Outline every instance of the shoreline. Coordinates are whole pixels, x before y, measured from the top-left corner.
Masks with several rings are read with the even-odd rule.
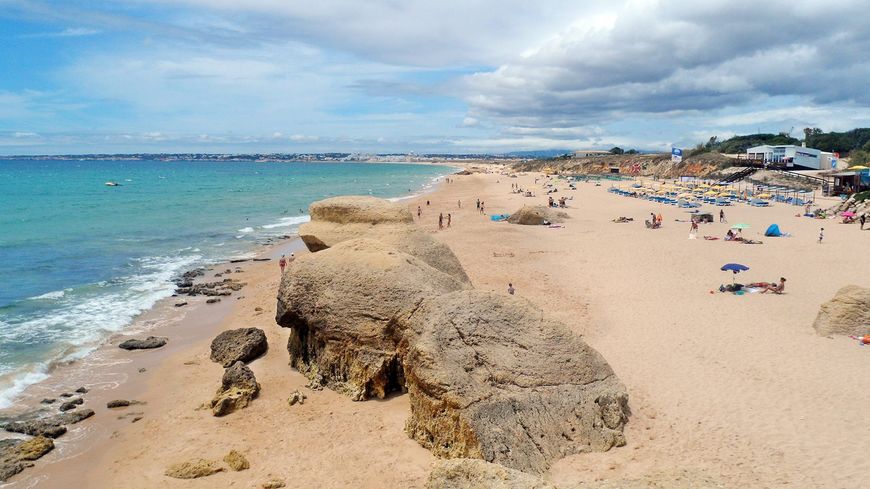
[[[236,303],[245,297],[245,291],[260,284],[247,282],[242,289],[214,304],[206,304],[207,296],[190,297],[185,294],[175,294],[158,300],[148,309],[140,313],[123,330],[110,334],[101,343],[78,358],[59,362],[46,373],[47,378],[27,386],[15,395],[12,405],[2,410],[0,420],[29,419],[35,416],[57,414],[57,408],[65,399],[59,394],[70,393],[85,400],[79,408],[94,409],[97,415],[81,423],[68,426],[68,432],[55,440],[55,449],[38,460],[35,465],[5,483],[0,482],[0,487],[12,489],[51,485],[50,480],[63,480],[81,471],[72,461],[83,456],[98,457],[102,445],[133,419],[137,422],[144,418],[144,404],[122,410],[107,409],[106,402],[117,399],[137,400],[137,393],[145,392],[154,381],[155,373],[172,357],[190,352],[196,345],[212,339],[238,307]],[[195,278],[195,283],[222,280],[217,274],[226,269],[235,269],[232,278],[245,282],[247,276],[275,267],[281,254],[307,253],[305,246],[294,230],[291,235],[269,238],[269,244],[260,244],[244,254],[246,258],[236,258],[196,267],[206,270],[205,276]],[[147,336],[163,336],[171,338],[166,346],[152,350],[124,351],[116,345],[123,340]],[[418,198],[436,191],[443,180],[462,168],[440,164],[450,171],[423,185],[418,192],[393,198],[399,201]],[[4,431],[4,438],[26,439],[30,437]],[[73,391],[82,386],[89,390],[86,394],[78,394]],[[42,399],[57,399],[47,406]],[[175,307],[177,302],[188,302],[184,307]]]

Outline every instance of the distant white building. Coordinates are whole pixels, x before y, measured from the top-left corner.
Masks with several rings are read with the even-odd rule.
[[[831,157],[823,158],[822,151],[816,149],[793,145],[779,145],[775,146],[767,145],[762,145],[747,149],[747,157],[752,160],[760,160],[767,164],[775,164],[782,165],[788,168],[795,168],[819,170],[831,169]]]
[[[578,150],[574,152],[574,157],[592,157],[610,155],[610,151],[598,150]]]

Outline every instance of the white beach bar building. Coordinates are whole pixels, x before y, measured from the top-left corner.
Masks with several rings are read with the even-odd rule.
[[[823,152],[817,149],[809,148],[803,146],[789,145],[779,145],[775,146],[767,145],[762,145],[747,149],[747,157],[751,160],[762,161],[766,164],[774,164],[788,168],[794,168],[816,170],[823,170],[830,169],[832,164],[832,154]]]

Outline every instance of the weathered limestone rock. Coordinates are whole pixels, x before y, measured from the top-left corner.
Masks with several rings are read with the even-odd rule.
[[[4,427],[5,431],[20,433],[35,436],[45,436],[51,438],[56,438],[64,434],[67,430],[66,425],[75,424],[95,414],[92,409],[80,409],[73,411],[64,413],[44,418],[18,421],[7,423]]]
[[[201,459],[194,459],[187,461],[174,464],[165,470],[165,475],[167,476],[179,479],[192,479],[209,476],[224,470],[216,461]]]
[[[558,223],[562,222],[569,217],[567,213],[554,210],[545,206],[525,206],[514,213],[508,218],[508,222],[513,224],[528,225],[543,225],[549,223]]]
[[[548,484],[538,477],[519,471],[478,459],[464,459],[439,460],[435,463],[426,485],[426,489],[557,489],[552,485]]]
[[[282,326],[292,328],[288,346],[292,366],[311,379],[358,400],[374,397],[382,398],[389,392],[403,389],[404,382],[397,356],[397,345],[402,333],[393,329],[396,318],[411,311],[424,299],[448,292],[463,289],[466,285],[426,264],[379,241],[368,239],[356,239],[340,243],[324,251],[299,257],[294,263],[293,271],[284,275],[279,291],[276,321]]]
[[[278,489],[286,487],[285,481],[281,479],[273,478],[263,483],[261,486],[264,489]]]
[[[407,434],[442,458],[479,458],[526,472],[542,473],[552,461],[568,455],[592,450],[603,451],[624,444],[623,427],[629,414],[625,389],[601,355],[559,323],[542,319],[542,312],[524,300],[480,291],[465,290],[427,300],[402,322],[404,329],[401,357],[412,413],[406,424]]]
[[[465,283],[469,282],[467,275],[450,248],[413,225],[412,215],[405,206],[384,200],[371,197],[337,197],[313,203],[310,207],[311,222],[303,224],[299,230],[299,235],[310,251],[317,252],[351,239],[362,238],[376,239],[403,252],[418,258],[431,266]]]
[[[305,399],[308,397],[303,393],[295,389],[288,398],[288,405],[293,406],[297,404],[304,404]]]
[[[123,342],[118,346],[121,348],[127,350],[152,349],[163,347],[168,342],[168,338],[150,336],[145,339],[130,339]]]
[[[813,325],[818,335],[830,337],[835,334],[859,336],[870,334],[870,288],[853,285],[849,285],[840,289],[832,299],[822,305]]]
[[[247,459],[239,452],[235,450],[231,450],[224,458],[224,462],[228,464],[230,468],[234,471],[241,471],[249,469],[250,465]]]
[[[50,439],[42,436],[38,436],[29,440],[9,439],[0,440],[0,482],[4,482],[30,465],[26,462],[37,460],[49,452],[54,448],[54,442]]]
[[[248,406],[257,396],[260,390],[260,386],[257,382],[253,372],[243,363],[239,361],[225,370],[222,380],[222,385],[211,402],[212,411],[214,416],[223,416]]]
[[[224,331],[214,338],[211,344],[211,360],[221,364],[226,368],[238,361],[247,363],[264,354],[268,348],[266,336],[263,330],[256,328],[242,328]]]

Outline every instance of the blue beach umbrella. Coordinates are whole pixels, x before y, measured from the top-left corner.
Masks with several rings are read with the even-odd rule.
[[[732,279],[732,283],[734,283],[734,276],[741,271],[745,271],[749,270],[749,267],[741,264],[733,263],[729,263],[722,266],[721,269],[723,271],[732,271],[733,273]]]

